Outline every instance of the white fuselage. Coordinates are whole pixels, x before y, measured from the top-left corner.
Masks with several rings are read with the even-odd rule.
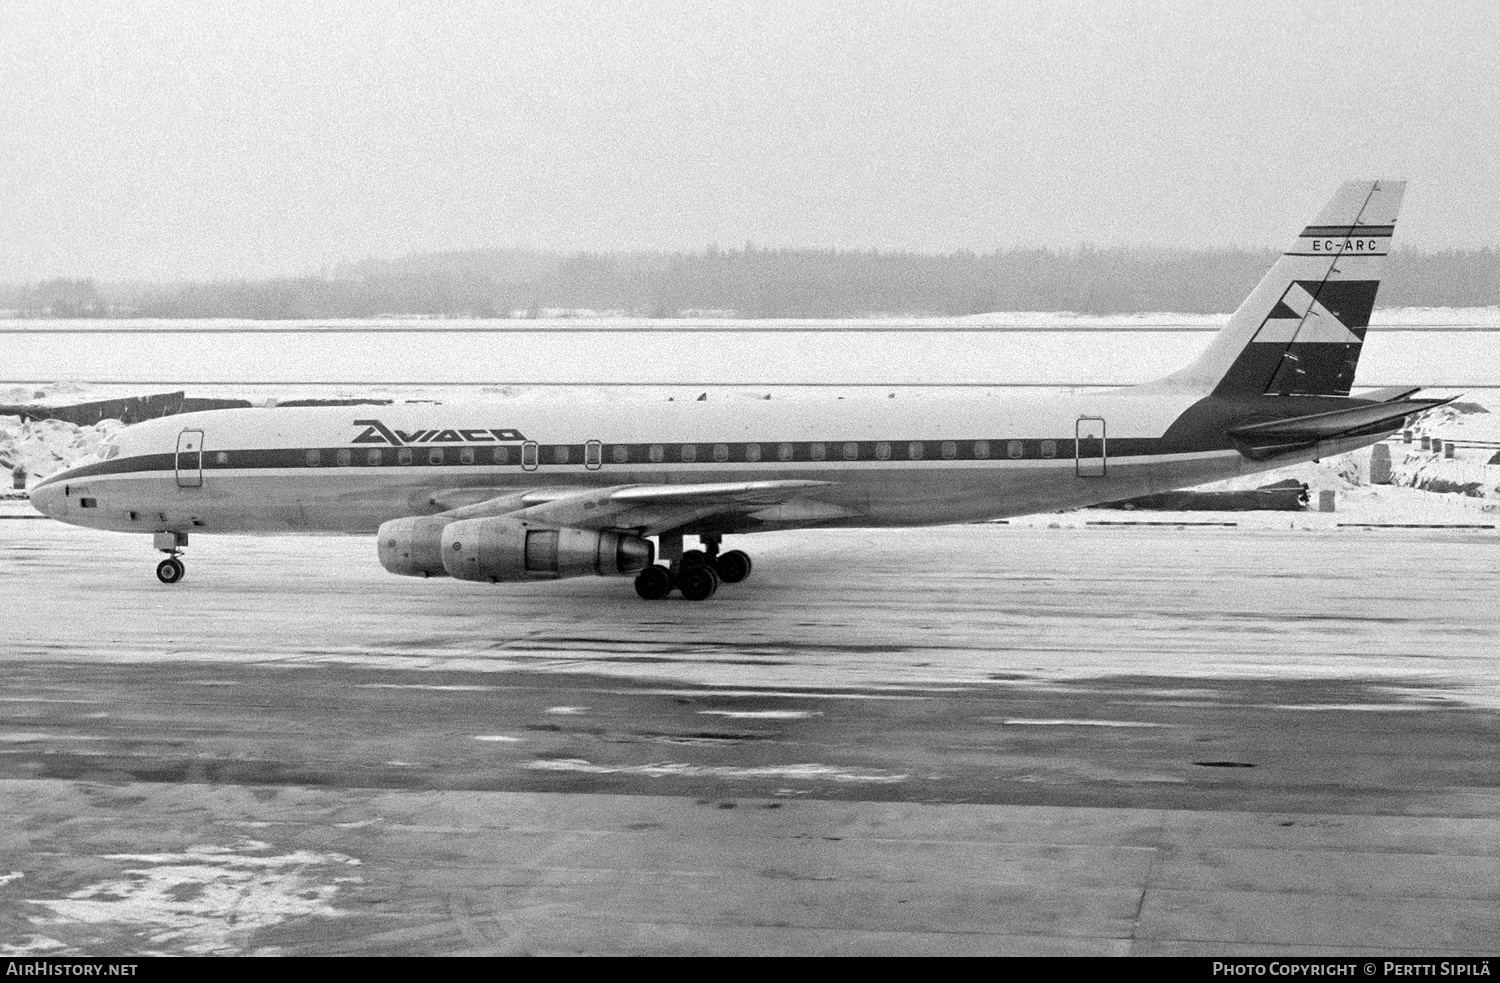
[[[117,531],[371,533],[389,519],[439,513],[519,490],[803,479],[829,483],[765,510],[739,532],[824,525],[895,526],[964,522],[1084,506],[1258,471],[1372,442],[1373,436],[1261,462],[1227,448],[1152,454],[1152,447],[1197,394],[1154,386],[1068,397],[830,398],[824,402],[735,399],[700,402],[441,405],[437,404],[220,410],[180,415],[139,424],[119,432],[96,458],[49,479],[32,492],[37,508],[67,522]]]

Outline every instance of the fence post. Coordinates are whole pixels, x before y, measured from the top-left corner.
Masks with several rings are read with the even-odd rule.
[[[1383,442],[1372,446],[1368,481],[1372,485],[1387,485],[1391,483],[1392,477],[1392,466],[1390,446]]]

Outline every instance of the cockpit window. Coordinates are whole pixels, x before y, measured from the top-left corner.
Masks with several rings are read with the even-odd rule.
[[[119,455],[120,451],[120,447],[116,444],[110,443],[105,443],[100,446],[97,453],[100,460],[109,460]]]

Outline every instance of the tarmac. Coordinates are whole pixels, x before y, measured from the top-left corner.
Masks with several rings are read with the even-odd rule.
[[[390,577],[367,538],[194,537],[181,584],[159,585],[147,540],[33,520],[0,524],[0,955],[289,954],[1034,954],[1482,956],[1500,954],[1500,535],[1493,530],[969,526],[897,531],[813,531],[738,538],[756,572],[705,602],[638,600],[626,579],[495,586]]]

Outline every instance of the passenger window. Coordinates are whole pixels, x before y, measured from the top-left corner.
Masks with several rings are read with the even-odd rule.
[[[1053,440],[1045,440],[1041,442],[1041,456],[1044,458],[1056,458],[1056,442]]]
[[[493,463],[499,465],[505,465],[509,463],[509,446],[502,446],[494,447],[492,457]]]
[[[1009,458],[1016,459],[1023,457],[1023,443],[1019,440],[1010,440],[1007,445],[1007,453]]]
[[[220,466],[228,465],[229,461],[229,455],[226,451],[221,451],[216,453],[216,461]],[[118,453],[118,447],[114,447],[113,451]]]
[[[859,453],[859,446],[857,442],[846,442],[843,446],[843,456],[845,460],[853,461],[858,459]]]
[[[956,442],[950,441],[944,441],[941,446],[941,455],[946,460],[951,460],[956,458],[957,452],[957,447]]]
[[[982,440],[974,442],[974,457],[977,459],[987,459],[990,455],[990,445],[988,441]]]
[[[475,463],[475,453],[473,448],[466,447],[460,449],[460,464],[469,465]]]
[[[367,464],[370,466],[380,466],[383,462],[383,454],[381,449],[376,448],[368,450],[367,455]]]
[[[889,460],[891,455],[891,446],[889,442],[878,442],[875,447],[875,457],[879,460]]]
[[[728,445],[720,443],[714,445],[713,455],[715,462],[724,462],[729,460],[729,449]]]
[[[910,460],[920,460],[924,455],[924,446],[922,442],[918,441],[913,441],[908,443],[908,455]]]
[[[783,442],[778,445],[778,458],[782,461],[791,461],[793,458],[793,445],[788,442]]]
[[[553,454],[555,464],[564,464],[568,463],[570,454],[570,448],[566,445],[556,445]]]
[[[398,463],[401,465],[411,465],[413,462],[413,451],[409,448],[401,448],[398,452]]]
[[[685,444],[681,446],[681,461],[685,463],[696,461],[696,446],[692,444]]]
[[[761,458],[761,448],[759,444],[752,443],[745,446],[745,460],[748,462],[758,462]]]
[[[628,445],[613,445],[611,453],[612,459],[615,463],[627,463],[629,459],[629,452],[630,450]]]
[[[306,465],[310,467],[316,467],[320,465],[321,461],[321,454],[320,450],[315,449],[306,451]]]
[[[348,449],[339,449],[336,453],[337,466],[349,466],[352,462],[352,451]]]
[[[444,463],[444,451],[440,448],[430,448],[428,454],[428,461],[429,465],[440,465]]]
[[[826,456],[826,448],[825,444],[818,442],[810,444],[809,455],[812,460],[819,461],[824,460]]]
[[[653,463],[661,463],[664,459],[664,446],[660,444],[651,444],[649,450],[649,460]]]

